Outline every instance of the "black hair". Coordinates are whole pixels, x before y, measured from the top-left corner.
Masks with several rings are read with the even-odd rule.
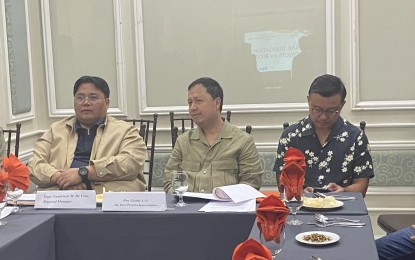
[[[313,81],[309,89],[308,95],[312,93],[316,93],[324,97],[330,97],[335,95],[340,94],[342,102],[346,99],[347,92],[343,83],[340,78],[337,77],[333,75],[326,74],[318,77]]]
[[[81,84],[87,83],[91,83],[93,84],[104,94],[105,98],[109,98],[110,94],[110,90],[108,85],[106,81],[103,79],[99,77],[93,76],[82,76],[75,82],[73,90],[74,97],[79,88]]]
[[[222,87],[221,87],[217,81],[209,77],[203,77],[193,81],[188,87],[188,91],[193,87],[200,84],[201,85],[206,88],[207,91],[212,97],[214,99],[218,97],[221,99],[220,108],[220,113],[222,110],[223,102],[223,98],[224,96]]]

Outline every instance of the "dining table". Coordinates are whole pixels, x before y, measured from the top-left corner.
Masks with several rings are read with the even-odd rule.
[[[250,237],[258,239],[255,211],[245,212],[203,212],[199,211],[209,200],[184,198],[188,206],[182,207],[175,207],[178,198],[166,193],[167,207],[166,211],[148,212],[121,212],[103,211],[99,203],[95,209],[37,209],[32,206],[24,206],[22,212],[14,213],[6,218],[11,224],[0,228],[0,234],[8,236],[18,232],[22,233],[13,245],[8,245],[5,241],[0,239],[0,253],[9,255],[12,249],[19,244],[25,248],[32,241],[24,236],[33,237],[38,234],[39,238],[36,243],[30,244],[42,249],[44,257],[38,259],[55,259],[60,260],[77,259],[179,259],[188,260],[201,259],[230,260],[236,246]],[[305,222],[310,222],[314,213],[319,212],[332,216],[345,216],[362,220],[366,225],[361,228],[330,227],[320,228],[306,223],[299,226],[285,226],[286,238],[284,247],[280,255],[282,259],[309,259],[311,255],[320,256],[323,260],[332,259],[362,259],[356,255],[364,255],[366,259],[377,259],[376,250],[370,221],[363,198],[357,193],[347,193],[351,196],[355,196],[357,200],[345,201],[341,207],[322,211],[311,209],[301,209],[296,217]],[[312,246],[296,241],[295,236],[303,232],[322,229],[340,235],[340,240],[332,244],[324,246]]]
[[[284,229],[285,235],[285,243],[280,253],[278,254],[276,259],[285,259],[308,260],[312,255],[320,258],[324,260],[336,259],[337,260],[361,259],[370,260],[378,260],[378,257],[374,240],[370,219],[368,215],[355,215],[348,218],[355,220],[359,220],[366,224],[362,227],[346,227],[340,226],[318,227],[314,225],[306,224],[315,222],[313,215],[300,215],[296,217],[305,223],[296,226],[292,225],[285,225]],[[332,240],[332,243],[325,244],[313,243],[308,243],[303,237],[303,232],[310,232],[315,233],[328,232],[333,233],[339,236],[339,240]],[[250,237],[259,241],[259,229],[255,222],[250,233]],[[345,215],[330,215],[334,217],[342,217]],[[289,215],[288,220],[292,218],[292,215]]]
[[[177,202],[176,198],[167,193],[167,210],[159,212],[118,212],[102,211],[100,204],[94,209],[36,209],[32,207],[24,207],[23,211],[15,214],[22,216],[41,215],[54,215],[55,221],[55,238],[56,260],[74,259],[78,260],[89,259],[111,260],[116,259],[179,259],[183,260],[208,259],[228,260],[232,258],[232,254],[235,247],[249,236],[251,228],[256,216],[254,212],[216,212],[208,213],[199,211],[208,201],[194,199],[187,202],[187,206],[179,208],[174,206]]]
[[[10,215],[3,219],[7,224],[0,227],[0,259],[5,260],[55,260],[55,244],[54,225],[55,219],[53,214],[43,214],[23,215],[19,213],[15,213]]]

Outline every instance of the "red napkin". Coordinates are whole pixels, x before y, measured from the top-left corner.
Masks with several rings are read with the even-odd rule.
[[[280,185],[284,188],[286,199],[291,200],[295,196],[297,200],[301,200],[301,194],[303,187],[305,175],[305,171],[306,167],[304,154],[299,150],[293,147],[289,147],[285,154],[284,161],[284,165],[280,177]]]
[[[251,238],[250,238],[245,241],[239,244],[235,249],[232,256],[232,260],[272,260],[272,256],[270,251],[264,246],[257,241]]]
[[[280,198],[274,195],[270,195],[263,200],[259,205],[256,211],[257,219],[257,226],[261,231],[265,240],[268,241],[273,240],[277,243],[280,243],[280,235],[284,228],[285,222],[289,212]]]
[[[0,203],[2,202],[6,195],[6,190],[4,186],[5,178],[4,180],[3,175],[0,171]]]
[[[3,164],[5,171],[5,173],[3,173],[3,179],[7,180],[10,189],[13,190],[17,187],[17,188],[21,189],[26,192],[28,190],[30,183],[29,175],[29,171],[28,167],[21,162],[14,154],[10,154],[10,156],[8,157],[3,157]]]
[[[280,193],[276,191],[274,192],[270,191],[266,192],[268,191],[263,191],[265,192],[262,192],[265,196],[274,195],[278,197],[280,196]],[[263,201],[266,197],[258,197],[257,199],[256,197],[256,202],[259,203]]]

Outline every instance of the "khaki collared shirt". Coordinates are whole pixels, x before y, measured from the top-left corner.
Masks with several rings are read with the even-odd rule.
[[[210,146],[205,137],[203,132],[200,128],[192,129],[179,136],[165,168],[165,190],[171,192],[171,171],[181,169],[186,170],[188,177],[189,191],[195,192],[210,193],[216,187],[241,183],[247,184],[257,189],[261,188],[261,178],[263,171],[255,144],[251,135],[250,135],[225,121],[214,143]]]
[[[91,187],[101,194],[104,186],[106,190],[117,191],[144,191],[146,186],[143,171],[143,167],[146,156],[146,147],[136,127],[120,120],[107,116],[105,123],[98,127],[91,153],[90,164],[94,166],[99,177],[103,177],[107,175],[113,176],[112,181],[91,181]],[[77,143],[78,136],[75,130],[76,117],[72,116],[54,123],[51,127],[36,143],[33,155],[28,163],[30,171],[30,177],[33,182],[38,185],[39,189],[58,189],[59,187],[51,184],[50,179],[52,175],[61,169],[70,168],[74,155]]]

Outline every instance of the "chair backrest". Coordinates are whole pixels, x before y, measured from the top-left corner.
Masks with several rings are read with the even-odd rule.
[[[360,129],[364,132],[365,132],[366,122],[365,121],[361,121],[360,124]]]
[[[288,122],[284,122],[283,125],[283,129],[286,129],[289,125],[289,123]]]
[[[194,123],[192,119],[188,116],[175,116],[174,112],[170,111],[169,115],[170,115],[171,135],[172,143],[172,147],[173,149],[180,130],[180,134],[181,134],[190,129],[194,128]],[[231,111],[227,111],[226,114],[226,119],[229,123],[231,119]]]
[[[248,134],[251,134],[252,130],[252,126],[251,125],[247,125],[245,129]]]
[[[16,127],[15,129],[11,129],[3,130],[3,133],[5,138],[7,142],[6,149],[6,155],[9,156],[12,151],[11,148],[12,140],[12,136],[14,133],[15,137],[15,145],[14,154],[17,158],[19,153],[19,148],[21,129],[21,124],[19,121],[17,124],[16,122]]]
[[[155,113],[152,120],[148,119],[125,119],[126,122],[130,122],[134,125],[138,127],[140,136],[142,137],[147,147],[148,156],[145,162],[143,173],[148,176],[147,186],[147,190],[151,192],[152,186],[152,181],[154,165],[155,145],[156,141],[157,125],[157,120],[159,114]]]
[[[359,125],[361,130],[364,132],[365,132],[366,123],[365,121],[361,121]],[[289,125],[289,123],[288,122],[284,122],[283,125],[283,129],[286,129]]]

